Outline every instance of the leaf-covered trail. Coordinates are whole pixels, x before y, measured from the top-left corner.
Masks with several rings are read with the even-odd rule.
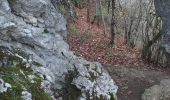
[[[103,29],[102,24],[99,28],[96,24],[87,23],[86,10],[86,8],[80,9],[77,8],[78,18],[78,19],[75,25],[69,23],[69,32],[70,32],[67,38],[67,42],[69,43],[70,47],[71,50],[78,56],[84,57],[87,60],[100,62],[108,71],[118,86],[119,88],[118,92],[118,96],[119,100],[140,100],[141,96],[141,95],[144,91],[146,89],[155,84],[159,83],[161,79],[168,78],[170,78],[169,73],[170,71],[161,68],[155,67],[151,67],[155,65],[153,64],[148,64],[142,61],[141,56],[140,58],[140,53],[137,49],[133,49],[124,44],[123,37],[124,36],[118,35],[116,37],[116,46],[114,47],[109,46],[109,38],[104,37],[103,33]]]
[[[97,61],[103,64],[108,65],[121,66],[119,65],[128,66],[133,66],[145,65],[140,57],[140,54],[138,50],[134,48],[134,49],[131,48],[125,45],[123,40],[123,36],[119,35],[116,36],[116,41],[115,39],[116,45],[115,43],[116,47],[109,46],[109,38],[104,36],[103,33],[104,30],[103,29],[102,24],[99,28],[96,24],[92,24],[89,22],[87,22],[86,9],[87,8],[79,9],[77,7],[78,19],[75,26],[71,26],[69,27],[70,33],[67,39],[67,40],[70,45],[70,49],[75,52],[76,55],[81,56],[89,60],[93,61]]]

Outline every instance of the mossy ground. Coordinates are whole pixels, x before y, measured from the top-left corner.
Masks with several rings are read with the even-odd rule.
[[[20,58],[17,57],[12,55],[8,55],[8,54],[1,51],[0,52],[0,60],[5,59],[3,58],[7,59],[7,63],[0,66],[0,78],[4,80],[5,82],[10,84],[12,87],[5,92],[4,93],[0,93],[0,99],[3,100],[22,100],[22,91],[27,91],[32,94],[32,99],[35,100],[51,100],[51,97],[47,95],[41,87],[41,79],[38,74],[34,73],[30,67],[26,68],[26,63],[22,63]],[[35,76],[33,80],[35,82],[30,82],[28,75],[34,75]],[[39,65],[36,67],[40,67],[39,64],[37,63],[33,65]]]

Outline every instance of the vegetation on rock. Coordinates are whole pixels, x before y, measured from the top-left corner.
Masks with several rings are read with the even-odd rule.
[[[32,97],[33,100],[51,100],[51,97],[46,94],[41,86],[41,78],[38,74],[34,73],[32,69],[31,70],[31,65],[30,67],[26,67],[26,63],[28,62],[23,62],[21,58],[18,57],[11,53],[12,54],[7,53],[3,51],[0,51],[0,62],[3,64],[0,67],[0,78],[4,80],[6,82],[10,84],[11,84],[11,88],[10,88],[6,91],[8,92],[0,93],[0,98],[3,100],[23,100],[22,96],[22,92],[25,91],[29,91],[27,92],[31,93]],[[34,62],[34,65],[36,65],[40,66],[40,64]],[[31,76],[32,76],[32,78],[28,77]],[[4,61],[6,58],[6,62]]]

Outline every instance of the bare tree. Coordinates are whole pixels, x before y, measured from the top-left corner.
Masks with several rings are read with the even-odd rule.
[[[115,0],[112,0],[112,12],[111,25],[111,39],[110,44],[114,45],[112,44],[114,44],[115,34],[115,29],[114,31],[115,25],[115,13],[114,15],[115,11]]]
[[[90,22],[90,9],[91,5],[90,2],[91,4],[90,0],[87,0],[87,22]]]

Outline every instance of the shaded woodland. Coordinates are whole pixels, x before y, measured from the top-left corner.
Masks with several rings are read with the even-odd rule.
[[[98,28],[102,30],[101,34],[105,37],[110,39],[108,44],[114,46],[118,45],[120,43],[115,43],[115,40],[119,37],[121,37],[124,44],[129,47],[132,48],[138,49],[140,53],[141,58],[145,61],[149,63],[153,63],[157,65],[160,65],[167,66],[167,61],[165,52],[163,48],[161,48],[161,42],[163,34],[164,34],[162,30],[162,22],[161,17],[159,17],[156,13],[155,7],[154,4],[154,0],[144,0],[146,1],[140,0],[69,0],[62,1],[67,4],[66,8],[68,9],[70,15],[68,16],[72,16],[71,19],[74,23],[76,23],[78,18],[78,14],[75,9],[79,8],[80,9],[86,9],[86,12],[84,12],[84,16],[86,17],[87,23],[92,23],[89,26],[94,24],[98,26]],[[91,29],[89,27],[86,31],[86,32]]]

